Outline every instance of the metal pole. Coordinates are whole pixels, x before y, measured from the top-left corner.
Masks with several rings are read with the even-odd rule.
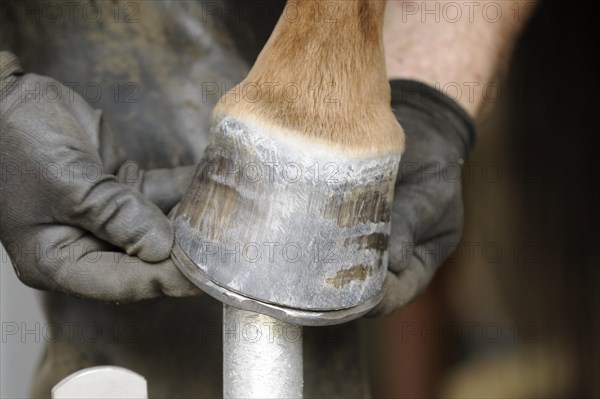
[[[302,327],[282,322],[269,316],[224,305],[223,316],[223,395],[225,399],[254,398],[303,398],[303,390]]]

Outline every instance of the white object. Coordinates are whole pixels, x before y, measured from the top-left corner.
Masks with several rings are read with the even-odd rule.
[[[52,399],[59,399],[148,399],[147,388],[147,383],[144,377],[130,370],[124,368],[111,366],[101,366],[84,369],[70,375],[58,383],[52,390]]]

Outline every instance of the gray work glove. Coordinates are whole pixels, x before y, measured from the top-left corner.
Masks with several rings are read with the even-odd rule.
[[[21,281],[30,286],[110,302],[128,302],[167,296],[195,296],[201,292],[181,274],[169,258],[174,237],[171,223],[163,213],[178,202],[193,174],[193,167],[143,172],[132,162],[123,162],[123,153],[117,147],[108,126],[104,123],[100,111],[93,109],[78,95],[54,80],[33,74],[23,75],[16,59],[10,52],[0,52],[0,157],[1,171],[0,194],[0,236]]]
[[[455,248],[461,236],[463,224],[463,211],[460,176],[461,167],[474,143],[475,133],[473,121],[457,103],[442,93],[431,87],[415,81],[397,80],[390,82],[392,91],[392,108],[406,134],[406,150],[402,158],[398,175],[392,212],[392,227],[389,245],[389,269],[384,288],[385,292],[382,302],[371,312],[370,316],[385,315],[405,305],[418,296],[429,283],[438,267]]]

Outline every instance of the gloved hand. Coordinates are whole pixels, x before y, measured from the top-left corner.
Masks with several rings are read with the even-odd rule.
[[[33,74],[23,75],[16,59],[10,52],[0,52],[0,161],[1,165],[0,206],[0,239],[5,246],[21,281],[32,287],[112,302],[136,301],[164,296],[190,296],[202,293],[181,274],[169,258],[174,237],[171,223],[163,213],[178,202],[193,175],[193,167],[143,172],[132,162],[123,163],[123,154],[118,148],[99,110],[94,110],[78,95],[54,80]]]
[[[429,283],[438,267],[452,251],[460,239],[463,225],[463,209],[461,192],[460,169],[474,143],[475,133],[473,121],[459,105],[444,94],[429,86],[415,81],[397,80],[391,82],[393,110],[406,134],[406,150],[402,158],[398,175],[392,212],[392,227],[389,245],[389,258],[388,273],[384,288],[385,292],[383,300],[370,312],[370,316],[385,315],[405,305],[418,296]]]

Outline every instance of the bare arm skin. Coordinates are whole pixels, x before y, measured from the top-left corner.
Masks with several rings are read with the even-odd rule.
[[[386,11],[384,30],[384,42],[388,75],[389,79],[413,79],[434,86],[459,102],[471,116],[477,116],[483,110],[486,99],[495,95],[493,86],[496,75],[503,69],[509,59],[512,47],[518,35],[534,8],[534,1],[457,1],[441,0],[422,2],[398,0],[389,0]]]

